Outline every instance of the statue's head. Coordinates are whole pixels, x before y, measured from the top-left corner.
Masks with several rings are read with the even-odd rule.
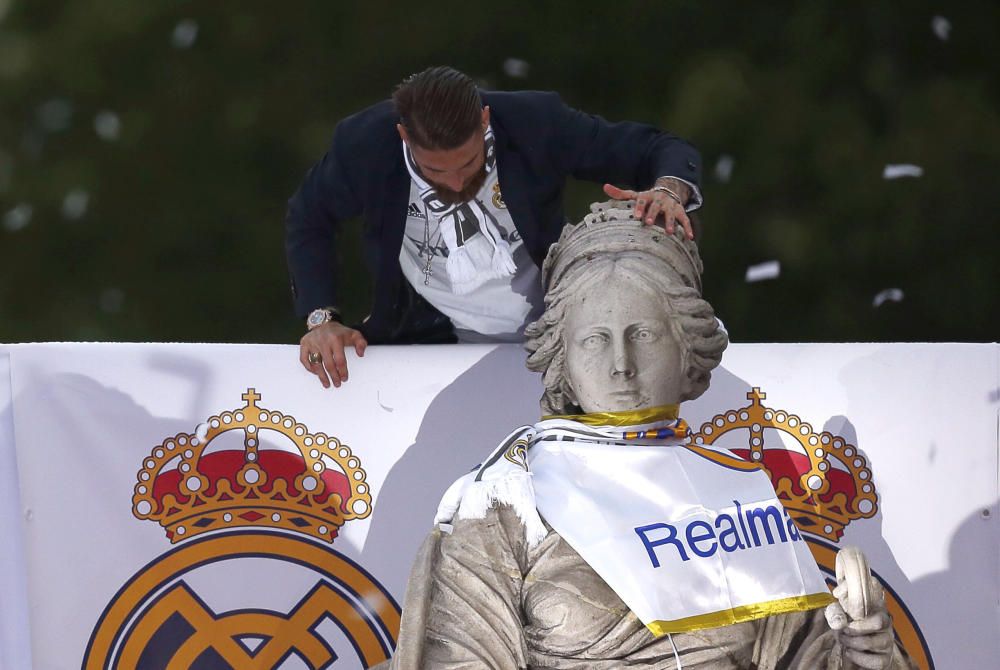
[[[710,304],[701,298],[701,262],[695,243],[684,238],[681,228],[672,236],[659,227],[643,226],[633,215],[631,203],[613,202],[596,204],[581,224],[566,226],[558,243],[552,246],[544,263],[545,311],[526,331],[529,369],[542,373],[545,390],[541,402],[543,414],[566,414],[632,410],[677,403],[700,396],[708,386],[711,370],[717,366],[729,341]]]

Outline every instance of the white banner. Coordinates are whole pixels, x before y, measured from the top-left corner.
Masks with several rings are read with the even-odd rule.
[[[387,657],[394,641],[409,565],[447,485],[482,460],[512,428],[537,421],[540,383],[523,368],[524,354],[515,346],[370,347],[364,359],[351,358],[351,381],[339,390],[324,390],[297,363],[297,348],[289,346],[50,344],[0,347],[0,528],[1,532],[0,659],[5,670],[27,668],[26,621],[33,668],[165,667],[168,661],[205,668],[361,668]],[[704,397],[680,409],[699,439],[762,461],[822,567],[829,571],[837,545],[859,544],[887,589],[898,634],[924,668],[990,667],[1000,655],[1000,533],[997,526],[1000,359],[996,345],[733,345]]]
[[[28,624],[27,574],[24,562],[25,556],[22,534],[22,524],[14,440],[12,393],[10,382],[10,355],[0,348],[0,670],[31,668]]]
[[[683,446],[632,446],[534,442],[528,453],[538,510],[548,523],[581,555],[651,631],[658,635],[717,627],[771,615],[822,607],[832,602],[812,555],[763,471],[720,450],[693,450]]]

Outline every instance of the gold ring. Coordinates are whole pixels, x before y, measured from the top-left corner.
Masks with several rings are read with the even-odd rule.
[[[322,362],[322,355],[316,352],[311,352],[307,355],[307,359],[310,364],[316,364]]]

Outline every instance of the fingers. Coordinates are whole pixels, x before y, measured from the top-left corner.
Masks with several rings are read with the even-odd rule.
[[[331,384],[330,380],[322,361],[318,361],[312,365],[312,372],[316,374],[324,388],[329,388]]]
[[[662,213],[664,204],[661,199],[652,198],[643,213],[637,215],[642,217],[644,225],[653,225],[656,221],[657,217]],[[666,229],[668,233],[673,233],[673,218],[667,221]],[[642,201],[642,196],[637,202],[637,210],[638,208],[638,202]]]
[[[839,602],[834,602],[827,606],[824,613],[829,626],[833,631],[839,631],[847,627],[850,622],[849,618]]]
[[[309,355],[312,353],[318,353],[317,347],[312,341],[309,333],[300,340],[300,361],[307,371],[318,376],[324,388],[329,388],[330,382],[321,361],[317,361],[314,363],[309,361]]]
[[[857,666],[866,670],[883,670],[891,666],[892,654],[877,654],[846,649],[843,655]]]
[[[887,613],[883,610],[875,613],[865,618],[853,621],[849,625],[844,631],[846,635],[858,637],[871,636],[876,633],[888,632],[891,631],[891,620]]]
[[[675,208],[681,210],[674,215],[676,220],[681,224],[685,232],[687,239],[692,240],[694,239],[694,235],[693,226],[689,218],[682,208],[679,205]]]
[[[346,357],[344,351],[344,342],[342,338],[338,337],[333,337],[327,343],[323,358],[323,363],[332,380],[334,387],[339,388],[341,384],[348,380],[348,374]]]
[[[606,183],[603,188],[604,192],[610,197],[617,200],[626,200],[635,199],[637,194],[635,191],[619,188],[611,184]]]
[[[844,650],[844,656],[860,667],[869,670],[874,670],[887,667],[891,662],[895,644],[891,626],[891,619],[883,609],[868,617],[853,621],[839,632],[838,639]]]
[[[891,633],[879,633],[874,635],[858,636],[853,637],[847,634],[840,635],[840,643],[845,649],[860,652],[878,654],[890,655],[895,643],[894,639]]]
[[[683,207],[673,199],[653,191],[638,192],[619,188],[611,184],[605,184],[603,190],[610,197],[617,200],[635,200],[634,213],[637,219],[641,220],[645,225],[653,225],[661,215],[664,219],[666,232],[670,234],[674,233],[676,222],[681,224],[688,239],[694,239],[693,226]]]
[[[694,239],[693,225],[682,207],[672,199],[660,197],[650,199],[647,204],[643,193],[638,195],[635,209],[637,217],[641,219],[645,225],[654,225],[658,218],[662,216],[665,223],[664,228],[668,234],[673,234],[677,223],[681,224],[687,239]]]
[[[363,357],[365,351],[367,347],[367,342],[363,335],[359,332],[355,331],[355,335],[353,337],[353,343],[355,352],[359,357]]]
[[[884,589],[881,583],[876,579],[873,576],[869,581],[870,602],[874,604],[876,608],[884,610],[885,606],[885,598]]]
[[[324,388],[338,387],[349,379],[346,349],[351,346],[359,357],[363,356],[367,347],[367,341],[360,332],[337,323],[322,325],[306,334],[300,342],[299,358],[302,365],[310,372],[318,376]]]
[[[315,355],[320,353],[317,346],[306,343],[304,337],[302,343],[299,347],[299,359],[308,371],[319,377],[319,383],[323,385],[323,388],[330,388],[330,380],[323,366],[323,361],[315,358]],[[314,356],[312,361],[308,360],[310,356]]]

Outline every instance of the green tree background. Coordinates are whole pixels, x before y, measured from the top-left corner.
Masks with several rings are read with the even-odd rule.
[[[695,142],[705,160],[702,252],[706,262],[706,292],[737,341],[995,341],[997,337],[1000,110],[1000,5],[994,2],[599,2],[295,2],[275,3],[108,0],[0,0],[0,342],[64,340],[296,342],[304,328],[292,314],[282,243],[284,205],[308,167],[322,155],[338,119],[386,97],[401,77],[433,64],[452,64],[490,88],[558,90],[571,105],[611,118],[652,122]],[[370,281],[359,261],[358,225],[346,225],[341,253],[350,277],[346,314],[361,319],[369,306]],[[577,219],[601,193],[596,184],[573,184],[566,212]],[[779,260],[781,276],[750,284],[744,278],[748,265]],[[883,180],[885,164],[918,164],[923,176]],[[901,288],[904,298],[873,305],[877,293]]]

